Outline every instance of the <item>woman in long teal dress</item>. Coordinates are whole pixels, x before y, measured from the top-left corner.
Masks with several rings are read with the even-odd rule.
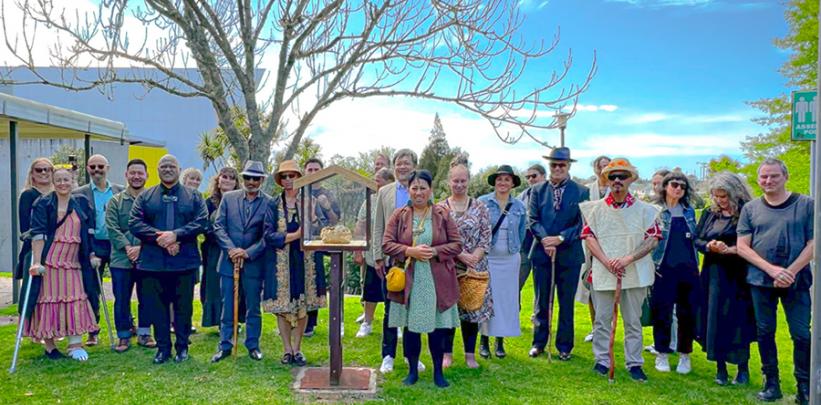
[[[413,385],[418,379],[418,361],[421,350],[421,333],[427,333],[434,371],[434,384],[443,388],[449,385],[444,377],[442,366],[445,342],[451,331],[459,325],[459,314],[456,306],[459,295],[454,259],[462,250],[461,238],[456,223],[443,206],[432,206],[430,201],[432,177],[425,169],[412,173],[409,183],[410,206],[396,210],[391,216],[385,229],[382,248],[397,263],[409,262],[405,272],[406,279],[403,291],[387,293],[394,304],[390,305],[389,327],[404,327],[403,349],[409,363],[409,373],[403,382],[407,385]]]

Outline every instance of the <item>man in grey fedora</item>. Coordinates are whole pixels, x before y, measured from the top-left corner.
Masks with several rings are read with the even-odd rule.
[[[245,345],[252,360],[261,360],[263,356],[259,346],[261,326],[260,299],[267,273],[272,273],[266,270],[266,257],[269,253],[263,238],[264,220],[267,211],[276,209],[274,199],[259,190],[266,175],[263,165],[260,161],[248,161],[241,173],[243,189],[225,193],[218,208],[214,226],[214,232],[218,244],[222,250],[218,266],[223,304],[220,328],[220,342],[218,352],[211,358],[214,363],[230,356],[233,346],[233,294],[234,284],[233,275],[234,263],[242,262],[240,279],[244,292],[244,298],[247,308]]]
[[[570,178],[569,171],[572,161],[569,148],[564,147],[553,148],[549,155],[543,157],[549,161],[550,177],[547,181],[533,188],[528,206],[528,229],[534,237],[530,253],[530,258],[533,264],[535,298],[534,313],[534,334],[530,356],[535,358],[544,351],[551,333],[549,320],[550,290],[555,285],[558,302],[559,319],[555,342],[556,347],[559,352],[559,359],[565,361],[570,359],[574,343],[573,332],[574,299],[581,265],[585,261],[580,238],[583,222],[578,203],[589,199],[589,190],[584,186],[577,183]],[[555,274],[555,280],[551,280],[551,274]],[[551,268],[555,263],[555,271]]]

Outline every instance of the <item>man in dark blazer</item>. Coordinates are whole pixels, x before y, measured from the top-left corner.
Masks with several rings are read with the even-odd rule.
[[[265,218],[267,210],[277,210],[273,198],[259,190],[266,175],[262,162],[257,161],[248,161],[242,173],[243,189],[229,192],[223,195],[214,224],[214,234],[221,251],[218,268],[223,301],[220,334],[221,339],[218,351],[212,358],[213,363],[230,356],[233,346],[233,314],[234,310],[233,293],[234,286],[233,271],[235,264],[241,265],[240,276],[244,291],[244,298],[247,308],[245,345],[252,360],[261,360],[263,355],[259,347],[259,340],[261,333],[260,301],[266,272],[273,269],[266,259],[266,247],[263,235]]]
[[[100,272],[101,278],[110,263],[111,245],[107,226],[105,225],[106,205],[111,198],[124,190],[124,186],[108,182],[107,176],[110,166],[106,157],[98,153],[89,157],[86,168],[88,175],[89,183],[73,190],[72,194],[84,196],[89,202],[95,219],[96,227],[92,230],[92,265]],[[100,317],[99,306],[99,295],[95,294],[88,297],[93,306],[96,320],[99,324]],[[86,345],[93,346],[98,343],[97,331],[89,334]],[[100,291],[99,283],[95,277],[91,282],[96,286],[95,290]]]
[[[548,156],[543,157],[549,161],[550,171],[549,181],[534,187],[528,205],[528,228],[534,237],[530,256],[534,269],[535,304],[534,309],[534,334],[530,356],[535,357],[544,352],[550,332],[548,314],[552,264],[551,257],[555,257],[555,285],[559,311],[559,320],[555,342],[561,360],[566,361],[570,359],[574,341],[574,298],[578,282],[580,268],[584,260],[580,235],[583,223],[578,203],[589,199],[589,191],[586,187],[575,182],[569,176],[570,164],[576,161],[570,158],[570,150],[564,146],[552,150]]]
[[[173,155],[165,155],[159,160],[158,171],[161,183],[141,193],[134,203],[129,224],[130,232],[141,241],[141,248],[136,268],[141,274],[146,308],[151,315],[158,351],[153,360],[155,364],[165,363],[170,358],[171,348],[169,306],[173,304],[176,337],[175,346],[177,352],[174,361],[179,363],[188,359],[188,339],[191,331],[194,279],[193,275],[202,264],[196,238],[207,230],[208,222],[208,212],[203,198],[197,191],[185,187],[179,183],[179,163]]]

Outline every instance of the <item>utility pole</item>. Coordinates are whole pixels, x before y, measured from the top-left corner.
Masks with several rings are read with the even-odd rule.
[[[818,318],[821,314],[821,292],[817,276],[813,285],[812,313],[811,348],[810,387],[810,404],[821,405],[821,339],[821,323]],[[814,199],[814,231],[818,231],[821,226],[821,197],[821,176],[813,172],[811,188],[811,192]],[[821,154],[821,145],[818,141],[819,131],[819,124],[817,119],[815,137],[811,147],[814,152],[812,158],[811,165],[812,171],[816,169],[816,160]],[[821,244],[815,242],[814,251],[814,261],[811,268],[814,274],[817,267],[818,259],[821,255]],[[821,96],[821,76],[817,77],[817,94]],[[821,103],[816,102],[816,116],[821,116]],[[821,74],[821,53],[819,53],[817,71]],[[821,24],[819,25],[818,39],[821,44]],[[821,23],[821,12],[819,12],[818,19]],[[819,100],[818,95],[815,100]]]
[[[563,147],[565,146],[565,130],[567,126],[567,123],[571,115],[570,113],[564,113],[559,111],[554,115],[557,125],[560,130],[560,146]]]

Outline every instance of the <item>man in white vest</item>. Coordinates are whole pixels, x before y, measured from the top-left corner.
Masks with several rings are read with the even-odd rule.
[[[643,370],[641,312],[647,289],[654,281],[654,264],[650,255],[661,237],[661,229],[657,221],[658,209],[635,198],[629,191],[630,184],[639,178],[637,170],[626,158],[615,158],[602,171],[602,175],[608,179],[610,191],[605,198],[579,204],[586,224],[581,235],[594,259],[592,266],[592,289],[591,296],[595,311],[593,334],[594,371],[606,376],[610,367],[609,346],[617,280],[621,279],[620,305],[623,323],[626,367],[632,379],[643,383],[648,379]]]

